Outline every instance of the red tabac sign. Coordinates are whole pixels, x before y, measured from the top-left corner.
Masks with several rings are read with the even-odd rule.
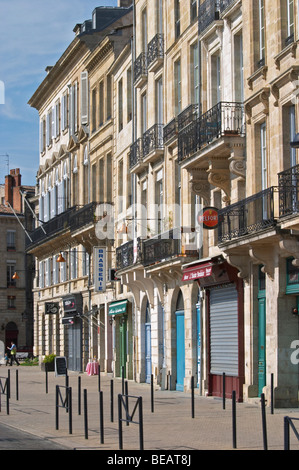
[[[198,223],[203,224],[203,228],[208,229],[214,229],[218,227],[218,209],[214,207],[205,207],[198,215]]]

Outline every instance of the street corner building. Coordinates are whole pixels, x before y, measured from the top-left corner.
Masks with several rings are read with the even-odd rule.
[[[298,101],[299,41],[298,2],[283,0],[272,5],[260,0],[137,0],[119,1],[117,7],[96,7],[90,18],[74,26],[74,39],[53,67],[48,67],[46,77],[29,101],[40,115],[40,156],[37,181],[36,211],[38,222],[26,247],[27,253],[35,257],[36,273],[34,289],[34,349],[39,357],[51,353],[66,356],[69,370],[85,371],[87,364],[95,360],[103,372],[150,384],[151,380],[163,389],[189,391],[193,383],[201,395],[222,396],[224,385],[227,398],[235,391],[238,401],[256,400],[263,392],[269,399],[273,383],[275,407],[298,406],[298,366],[292,358],[294,340],[298,339],[299,260],[298,235]]]

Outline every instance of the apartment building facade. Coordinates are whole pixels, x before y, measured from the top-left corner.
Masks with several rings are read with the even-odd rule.
[[[227,397],[235,390],[239,401],[259,397],[263,391],[269,398],[271,382],[274,378],[276,406],[298,406],[298,383],[296,345],[298,300],[297,235],[297,155],[294,146],[298,108],[298,3],[286,0],[269,5],[262,0],[204,0],[137,0],[120,4],[115,10],[128,9],[111,27],[96,34],[93,21],[76,27],[77,36],[31,100],[43,118],[70,86],[69,121],[65,134],[55,135],[58,120],[52,110],[52,141],[42,148],[39,172],[40,218],[45,223],[36,229],[43,241],[33,244],[30,250],[37,258],[41,278],[60,276],[57,283],[36,287],[36,342],[40,355],[49,352],[65,353],[72,343],[72,351],[88,349],[78,358],[81,367],[94,356],[100,361],[101,370],[141,382],[150,382],[152,376],[162,388],[189,390],[193,376],[200,394],[222,396],[224,378]],[[106,257],[105,287],[101,293],[94,291],[95,247],[104,249]],[[65,315],[64,300],[77,293],[83,316]],[[63,278],[64,263],[57,265],[46,260],[60,255],[69,261],[70,279]],[[59,315],[45,315],[45,305],[51,301],[59,305]],[[61,220],[50,237],[41,232],[60,216]],[[82,274],[72,277],[74,265],[82,263]],[[94,18],[100,18],[104,10],[98,7]],[[68,73],[62,72],[62,64],[69,64]],[[56,193],[57,209],[51,201]],[[78,111],[72,120],[72,109]],[[76,337],[76,323],[80,332]]]
[[[0,314],[0,360],[4,362],[4,354],[11,345],[11,340],[15,343],[18,349],[28,353],[32,352],[33,340],[33,309],[32,286],[34,275],[34,263],[32,257],[25,253],[26,235],[32,230],[32,214],[26,202],[35,192],[35,187],[22,185],[20,169],[12,169],[5,178],[5,182],[0,188],[0,220],[1,252],[1,278],[0,283],[1,291]]]
[[[105,75],[120,44],[127,41],[130,35],[126,26],[131,24],[128,8],[97,7],[92,13],[92,18],[74,27],[75,38],[54,66],[48,68],[46,77],[29,101],[30,105],[38,110],[40,119],[40,165],[38,171],[38,214],[39,224],[32,234],[32,241],[27,248],[27,252],[35,256],[37,276],[34,292],[35,312],[35,354],[41,357],[50,353],[66,356],[69,370],[85,370],[86,363],[94,358],[100,358],[102,368],[107,367],[107,371],[111,371],[111,360],[105,360],[107,325],[104,318],[107,302],[111,296],[109,284],[99,269],[104,270],[104,259],[108,270],[111,251],[106,241],[98,238],[97,225],[103,215],[98,212],[99,203],[107,202],[107,196],[112,186],[112,160],[108,142],[112,142],[111,123],[111,108],[108,114],[109,102],[103,103],[103,96],[108,96],[107,87],[112,85]],[[103,151],[105,155],[105,177],[95,169],[101,165]],[[105,123],[99,112],[105,108]],[[96,262],[98,270],[97,276],[93,273]],[[106,196],[102,199],[101,191],[105,191]],[[91,108],[95,113],[95,118],[90,112]],[[103,142],[108,146],[103,150]],[[105,82],[101,80],[104,73]],[[110,32],[112,39],[107,38]],[[101,68],[95,69],[100,64]]]

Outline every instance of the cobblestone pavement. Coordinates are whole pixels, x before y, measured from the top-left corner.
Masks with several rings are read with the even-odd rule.
[[[295,419],[294,424],[299,430],[299,409],[275,409],[272,415],[269,407],[266,408],[266,442],[264,438],[260,403],[236,403],[236,436],[234,442],[232,419],[232,401],[227,399],[223,410],[222,398],[200,397],[196,389],[194,400],[194,418],[191,414],[191,394],[182,392],[154,390],[154,408],[152,412],[151,402],[151,387],[147,384],[138,384],[128,380],[129,414],[132,415],[138,397],[142,397],[143,419],[143,428],[139,426],[139,407],[137,406],[131,424],[122,423],[123,439],[122,447],[124,451],[140,451],[140,429],[143,429],[143,449],[156,453],[169,451],[183,455],[201,450],[216,451],[239,450],[250,451],[263,450],[267,441],[267,450],[284,450],[284,417],[288,416]],[[62,399],[65,395],[65,377],[55,377],[54,373],[48,373],[48,381],[46,385],[46,374],[37,367],[15,367],[10,367],[11,396],[9,402],[9,415],[6,408],[6,396],[2,394],[1,399],[0,423],[43,439],[48,443],[64,447],[68,449],[87,450],[118,451],[120,447],[118,412],[118,394],[122,394],[122,381],[102,374],[100,379],[103,402],[103,433],[101,433],[100,406],[100,395],[98,389],[98,376],[88,376],[84,374],[69,373],[68,380],[72,393],[72,411],[71,416],[62,406],[58,410],[59,424],[56,430],[56,386],[59,385]],[[299,450],[299,444],[293,431],[290,430],[290,450]],[[0,376],[3,384],[8,374],[8,368],[0,367]],[[113,421],[111,421],[111,380],[113,384]],[[86,397],[87,413],[84,412],[84,396]],[[125,416],[124,406],[121,415]],[[81,383],[79,400],[79,382]]]

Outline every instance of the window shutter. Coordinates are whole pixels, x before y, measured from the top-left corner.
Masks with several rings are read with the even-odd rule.
[[[39,287],[42,288],[44,287],[44,262],[42,261],[40,262],[39,263]]]
[[[77,108],[78,110],[78,84],[76,81],[74,89],[74,132],[76,133],[78,129],[77,127],[78,123]]]
[[[44,211],[43,218],[44,222],[48,222],[49,218],[49,193],[47,192],[44,197]]]
[[[56,117],[55,108],[53,105],[52,110],[52,139],[56,138]]]
[[[89,72],[85,71],[81,73],[81,124],[84,125],[88,124],[88,87],[88,73]]]
[[[40,223],[41,224],[44,220],[44,200],[43,196],[40,196],[39,199],[39,218],[38,216]]]
[[[61,122],[61,130],[64,131],[65,127],[64,112],[65,114],[65,96],[62,96],[61,103],[61,118],[60,116]]]
[[[72,136],[74,133],[74,121],[73,117],[74,103],[74,87],[72,86],[70,87],[69,106],[69,120],[70,132]]]
[[[47,113],[46,120],[46,143],[48,147],[50,144],[50,113]]]
[[[44,121],[40,120],[40,136],[39,145],[40,153],[44,152],[43,151],[43,122]]]

